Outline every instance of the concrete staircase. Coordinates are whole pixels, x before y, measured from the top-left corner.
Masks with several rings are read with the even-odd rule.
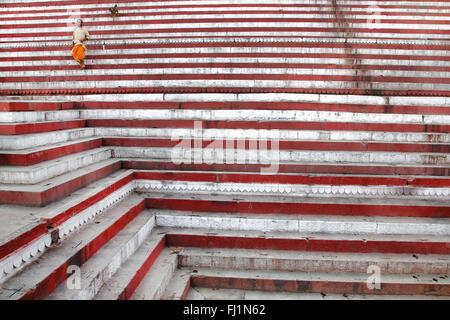
[[[377,1],[377,7],[368,1],[277,1],[89,1],[3,0],[0,9],[0,299],[370,299],[418,298],[448,299],[450,295],[450,152],[449,28],[450,1]],[[71,23],[80,15],[93,38],[88,44],[87,69],[79,71],[71,55]],[[119,17],[110,17],[107,9],[118,3]],[[379,272],[380,285],[369,282]]]

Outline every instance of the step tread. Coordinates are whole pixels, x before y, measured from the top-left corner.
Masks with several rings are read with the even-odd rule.
[[[161,209],[149,209],[152,213],[160,215],[177,216],[184,216],[212,218],[237,218],[273,220],[291,221],[293,220],[310,221],[343,222],[355,222],[368,223],[372,222],[398,224],[427,224],[446,225],[450,224],[449,219],[436,218],[430,217],[423,218],[417,217],[387,217],[381,216],[377,217],[328,215],[293,215],[277,213],[274,207],[274,214],[251,214],[241,213],[219,212],[205,212],[185,211]]]
[[[331,259],[349,261],[374,261],[385,262],[389,261],[414,263],[423,262],[432,262],[446,264],[450,264],[450,257],[447,255],[438,255],[434,254],[424,255],[420,255],[404,254],[366,253],[362,254],[358,253],[320,252],[296,251],[270,250],[238,249],[232,249],[222,248],[218,249],[210,248],[206,249],[191,247],[183,247],[179,253],[180,256],[188,256],[221,257],[251,258],[300,260],[309,259],[318,261]]]
[[[352,294],[310,293],[277,292],[254,290],[228,289],[217,289],[193,287],[189,292],[185,300],[285,300],[297,300],[295,301],[304,300],[437,300],[450,300],[450,297],[440,296],[405,295],[362,295]]]
[[[153,266],[142,280],[142,281],[133,294],[130,300],[157,300],[161,298],[173,275],[178,265],[178,256],[166,247],[161,253],[159,258],[155,262]]]
[[[17,150],[8,149],[8,150],[4,149],[0,150],[0,154],[17,155],[27,155],[38,152],[44,152],[48,150],[74,145],[101,139],[101,137],[87,137],[89,138],[84,138],[73,140],[55,143],[29,148],[28,148]],[[56,159],[59,159],[63,157],[60,157]]]
[[[199,268],[181,268],[179,269],[188,272],[195,276],[228,277],[233,278],[256,279],[288,280],[289,281],[313,281],[357,283],[358,282],[366,282],[370,274],[364,273],[335,273],[329,272],[325,273],[315,272],[298,272],[278,271],[272,270],[268,271],[238,270],[217,269]],[[438,284],[447,286],[450,285],[450,279],[449,277],[442,279],[440,275],[427,275],[421,274],[415,278],[411,275],[382,274],[382,283],[415,284]],[[439,280],[435,282],[433,279]]]
[[[115,163],[120,162],[120,159],[107,159],[96,163],[88,165],[61,175],[48,179],[37,184],[0,184],[0,191],[28,192],[43,192],[47,190],[55,187],[77,178],[105,167]]]
[[[161,299],[164,300],[182,300],[184,295],[188,293],[190,285],[190,281],[192,270],[190,269],[182,269],[178,268],[174,273],[170,281],[167,286]]]
[[[429,235],[425,236],[411,235],[365,235],[343,234],[329,234],[320,233],[312,234],[293,232],[275,232],[245,231],[223,230],[218,231],[204,228],[178,228],[158,227],[159,232],[163,232],[166,234],[194,236],[210,236],[225,237],[248,238],[274,239],[299,240],[326,240],[349,241],[356,241],[391,242],[404,242],[439,243],[450,243],[450,236],[437,236]]]

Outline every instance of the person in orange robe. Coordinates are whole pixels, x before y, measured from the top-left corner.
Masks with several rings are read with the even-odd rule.
[[[77,27],[75,31],[73,33],[73,44],[74,46],[72,50],[72,55],[75,60],[80,64],[80,68],[83,69],[86,67],[84,61],[85,57],[85,53],[87,50],[85,44],[87,40],[89,40],[90,36],[87,30],[83,26],[83,20],[78,18],[77,23]]]

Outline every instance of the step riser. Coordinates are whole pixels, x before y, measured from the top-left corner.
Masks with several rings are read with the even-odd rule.
[[[212,149],[206,148],[200,149],[183,146],[181,141],[179,145],[173,148],[151,148],[129,147],[114,147],[114,158],[124,158],[155,159],[175,162],[177,164],[183,163],[192,164],[197,162],[201,159],[200,163],[213,164],[243,164],[247,163],[252,164],[262,164],[266,165],[268,169],[272,165],[272,169],[279,164],[312,163],[328,164],[345,163],[346,165],[358,163],[366,163],[369,165],[401,165],[405,166],[430,165],[439,165],[446,166],[450,164],[450,157],[445,153],[412,153],[390,152],[362,151],[335,151],[331,152],[325,151],[285,150],[277,150],[277,147],[271,149],[262,147],[257,150],[240,150],[223,148],[217,151]]]
[[[314,281],[298,281],[282,280],[260,279],[249,279],[222,277],[224,278],[193,275],[191,279],[191,285],[199,287],[233,289],[256,290],[282,292],[327,293],[356,294],[372,294],[395,295],[431,295],[446,296],[450,295],[450,288],[448,285],[430,284],[407,284],[381,283],[381,289],[377,290],[372,290],[368,288],[367,283],[363,282],[336,282]]]
[[[62,158],[66,161],[51,160],[55,162],[49,167],[43,167],[31,169],[27,167],[19,167],[22,169],[8,171],[4,170],[0,174],[0,183],[9,184],[36,184],[71,171],[105,160],[110,159],[112,151],[109,149],[103,148],[105,149],[96,148],[96,149],[85,151],[85,154],[79,153],[67,156],[72,159]]]
[[[277,147],[280,150],[289,150],[334,151],[356,151],[379,152],[391,152],[448,153],[450,152],[450,145],[442,144],[418,144],[410,143],[406,144],[398,143],[355,142],[332,142],[310,141],[285,141],[281,138]],[[162,148],[173,148],[179,146],[180,140],[174,141],[170,139],[120,138],[103,138],[103,146],[120,147]],[[227,138],[223,137],[218,137],[214,139],[205,138],[197,147],[212,149],[222,149],[227,147],[234,148],[238,150],[258,150],[258,145],[262,140],[249,139],[242,142],[238,141],[236,137],[228,137],[229,143],[226,142]],[[192,147],[195,147],[193,138],[190,142]],[[267,147],[270,151],[272,147],[269,141]],[[219,146],[216,143],[223,139]],[[192,136],[185,137],[190,140]],[[212,143],[216,144],[210,147]],[[245,135],[242,139],[246,139]]]
[[[170,128],[98,128],[62,131],[58,132],[29,135],[3,137],[0,147],[9,151],[20,150],[90,138],[103,138],[105,144],[115,146],[169,147],[176,145],[176,139],[201,139],[203,147],[209,146],[213,140],[246,140],[245,148],[249,149],[249,141],[280,139],[280,149],[300,149],[304,148],[308,150],[334,149],[351,150],[381,151],[392,146],[397,148],[390,151],[415,152],[407,146],[413,146],[417,148],[417,152],[422,152],[420,148],[429,147],[438,152],[439,145],[445,148],[445,144],[450,142],[450,135],[441,133],[383,132],[319,130],[284,130],[234,129],[203,129],[197,125],[195,129]],[[243,148],[239,144],[237,148]],[[442,152],[446,152],[444,148]]]
[[[332,9],[333,7],[328,1],[318,1],[314,4],[304,1],[292,1],[285,3],[275,3],[267,1],[253,2],[255,1],[249,1],[244,4],[236,4],[231,1],[225,2],[211,1],[203,3],[189,3],[183,2],[176,6],[171,2],[166,1],[162,2],[151,2],[143,0],[138,0],[131,3],[121,0],[114,2],[125,6],[123,8],[133,8],[147,6],[153,9],[160,10],[164,7],[164,11],[168,9],[176,11],[181,10],[186,10],[186,8],[209,8],[235,8],[260,8],[264,7],[289,9],[290,8],[317,8],[318,4],[322,8]],[[5,1],[7,12],[13,11],[16,12],[18,8],[25,8],[29,10],[42,10],[42,4],[46,5],[45,13],[49,10],[64,9],[70,6],[80,4],[76,1],[66,1],[50,2],[47,0],[31,0],[15,4],[13,0]],[[101,0],[96,3],[91,3],[85,0],[80,1],[85,5],[81,11],[104,10],[110,6],[110,2]],[[420,2],[411,7],[417,10],[418,8],[424,10],[442,8],[437,6],[437,2],[428,3]],[[362,0],[360,6],[356,6],[350,2],[346,2],[341,5],[341,10],[344,11],[354,8],[361,9],[361,5],[364,7],[370,4]],[[391,10],[405,9],[396,2],[388,1],[382,7]],[[444,5],[442,9],[447,9],[450,7]]]
[[[173,148],[108,147],[100,147],[53,160],[38,168],[30,167],[5,167],[0,174],[0,183],[9,184],[36,184],[52,178],[94,163],[110,159],[150,159],[162,162],[172,162],[177,165],[184,164],[190,165],[194,164],[219,165],[229,164],[225,167],[238,165],[242,168],[253,165],[262,167],[260,173],[278,173],[280,166],[287,167],[303,166],[308,167],[307,163],[315,163],[311,168],[330,165],[336,167],[336,163],[344,163],[347,168],[363,164],[368,167],[375,166],[375,168],[365,169],[356,172],[381,173],[376,167],[397,166],[406,167],[435,166],[444,168],[434,169],[439,171],[444,169],[450,163],[450,158],[447,153],[412,153],[365,151],[334,151],[278,150],[272,147],[255,150],[243,149],[237,153],[238,149],[213,149],[209,148],[197,149],[179,145]],[[331,172],[350,173],[342,168]],[[399,172],[403,169],[392,169],[388,172]],[[420,171],[416,169],[419,174],[425,173]]]
[[[324,199],[321,204],[325,204],[324,208],[329,207],[325,201],[329,201],[330,197],[341,199],[347,199],[347,203],[343,206],[331,207],[331,211],[336,213],[340,210],[345,210],[345,205],[349,204],[347,210],[348,214],[355,214],[363,209],[367,210],[367,213],[361,215],[373,215],[376,211],[376,205],[384,209],[389,209],[390,205],[385,205],[378,202],[371,208],[371,204],[361,205],[351,205],[351,198],[366,199],[386,199],[421,200],[425,199],[444,200],[448,199],[450,195],[450,188],[430,188],[414,187],[339,185],[335,186],[329,185],[305,185],[258,183],[213,183],[194,181],[169,181],[147,180],[136,180],[136,191],[143,193],[180,193],[204,195],[238,195],[251,197],[252,196],[274,196],[298,198],[301,203],[310,201],[316,199]],[[416,216],[419,212],[433,212],[437,215],[448,216],[444,202],[441,207],[435,206],[430,206],[418,207],[414,212]],[[410,206],[406,205],[401,206],[391,205],[394,209],[390,210],[393,213]],[[310,209],[314,209],[314,204]],[[307,208],[304,212],[308,212]]]
[[[10,151],[15,150],[19,150],[38,147],[52,144],[68,142],[77,140],[81,139],[85,139],[94,137],[95,129],[82,128],[84,129],[72,130],[67,130],[56,132],[49,133],[45,133],[45,132],[33,135],[19,136],[10,136],[2,137],[0,144],[0,149],[5,149]]]
[[[46,122],[40,123],[22,124],[18,124],[0,125],[0,136],[5,135],[14,135],[33,134],[45,132],[51,132],[61,130],[68,130],[73,129],[82,128],[86,127],[86,120],[76,120],[74,121]]]
[[[346,123],[330,122],[326,120],[322,122],[308,122],[286,121],[287,122],[265,120],[257,121],[233,121],[211,120],[179,120],[175,119],[169,120],[135,120],[109,119],[107,120],[86,120],[88,127],[110,127],[133,128],[194,128],[196,124],[201,128],[220,129],[262,130],[324,130],[339,131],[350,130],[359,131],[392,132],[413,132],[446,133],[450,131],[450,126],[446,125],[398,124],[368,123]]]
[[[261,238],[243,237],[187,235],[174,233],[166,236],[167,245],[177,247],[216,248],[231,248],[248,249],[271,250],[285,250],[319,252],[387,253],[416,254],[450,254],[450,249],[448,243],[442,243],[436,242],[432,243],[420,242],[389,241],[334,240],[306,239],[283,239]]]
[[[323,215],[364,216],[425,217],[449,217],[448,207],[428,207],[406,206],[380,205],[337,204],[335,203],[316,203],[300,202],[296,203],[276,202],[269,202],[221,201],[217,202],[213,201],[171,199],[157,198],[154,193],[147,196],[147,208],[184,211],[193,212],[224,212],[236,214],[251,214],[262,215],[266,214],[305,215]],[[181,192],[185,194],[186,190]]]
[[[46,161],[57,159],[65,156],[98,148],[102,146],[102,139],[97,139],[84,142],[71,144],[66,146],[48,149],[40,151],[23,154],[10,154],[12,153],[4,154],[0,153],[0,165],[17,166],[28,166],[37,164]]]
[[[415,114],[446,114],[450,113],[447,107],[438,105],[434,106],[427,106],[418,104],[405,106],[392,104],[388,105],[353,104],[345,104],[341,103],[331,104],[283,102],[274,102],[270,103],[266,102],[195,102],[136,102],[105,102],[85,101],[81,102],[43,103],[39,102],[0,102],[0,111],[14,112],[21,111],[44,111],[57,110],[80,109],[202,109],[206,110],[211,109],[239,109],[243,110],[248,109],[294,110],[307,110],[349,112],[359,112],[384,113],[388,110],[392,113]],[[40,66],[32,66],[33,70]],[[110,67],[115,67],[111,63]]]
[[[205,268],[233,270],[255,270],[299,272],[336,272],[359,273],[366,273],[370,266],[375,266],[379,267],[382,274],[437,274],[446,275],[448,272],[448,263],[403,262],[391,261],[381,262],[376,260],[372,261],[356,261],[344,259],[342,260],[331,258],[328,260],[310,260],[270,258],[270,256],[257,258],[252,258],[223,256],[186,254],[180,253],[179,258],[179,267]]]

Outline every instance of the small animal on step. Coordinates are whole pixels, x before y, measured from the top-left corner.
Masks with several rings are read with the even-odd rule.
[[[119,12],[118,13],[118,8],[117,3],[114,7],[110,8],[109,9],[110,13],[112,17],[118,16]]]

